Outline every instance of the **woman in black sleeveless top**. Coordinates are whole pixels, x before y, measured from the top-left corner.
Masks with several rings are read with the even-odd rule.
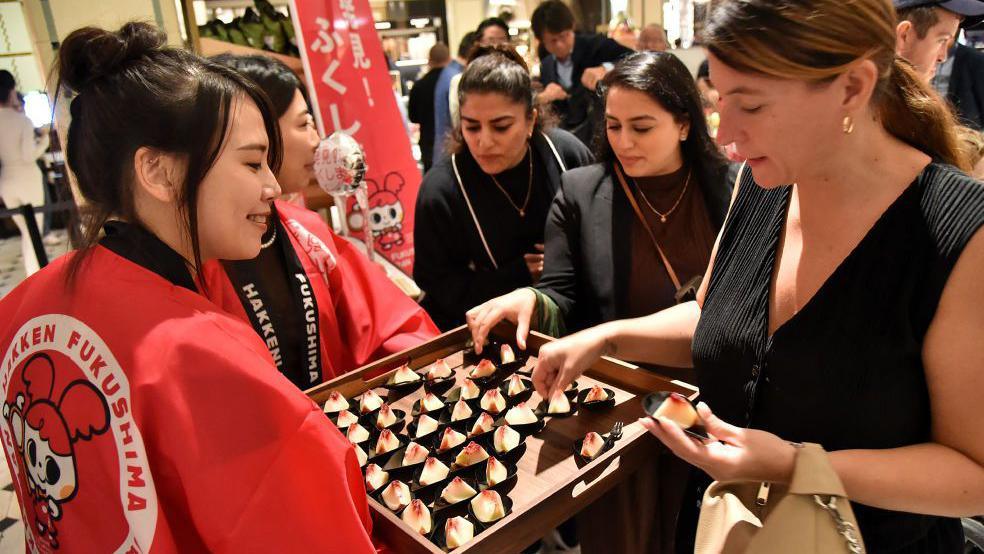
[[[540,392],[563,386],[603,353],[654,363],[695,367],[704,403],[699,409],[710,432],[722,442],[696,444],[669,421],[643,423],[670,449],[705,472],[696,481],[713,479],[788,482],[796,454],[789,441],[822,443],[851,498],[868,552],[959,552],[963,546],[959,517],[984,513],[984,431],[982,425],[984,299],[979,272],[984,266],[984,186],[959,171],[967,166],[956,145],[953,116],[904,61],[894,58],[893,9],[887,0],[784,2],[781,11],[769,0],[725,4],[712,19],[707,32],[711,71],[722,96],[720,137],[733,142],[748,161],[697,301],[639,319],[608,323],[545,346],[533,378]],[[681,517],[679,546],[694,534],[697,485]]]

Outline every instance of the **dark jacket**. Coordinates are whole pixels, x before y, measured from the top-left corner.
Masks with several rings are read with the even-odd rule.
[[[948,100],[953,104],[956,113],[962,124],[979,131],[984,130],[984,53],[971,47],[958,44],[955,49],[953,65],[947,94]]]
[[[622,189],[614,185],[611,173],[601,163],[569,171],[563,176],[561,189],[556,197],[547,218],[544,273],[536,288],[549,296],[561,309],[568,333],[613,320],[624,318],[630,301],[627,295],[631,256],[631,228],[636,216]],[[722,228],[738,167],[729,167],[714,183],[700,183],[711,223],[716,233]]]
[[[570,97],[566,99],[553,102],[552,107],[561,120],[561,127],[571,132],[586,144],[590,144],[593,131],[593,112],[600,104],[594,91],[586,89],[581,83],[581,78],[585,69],[600,66],[605,63],[615,63],[633,51],[602,35],[590,34],[576,34],[572,56],[573,68],[570,87],[565,89]],[[551,54],[542,59],[541,70],[541,82],[545,86],[551,83],[559,83],[556,58]]]
[[[416,203],[414,237],[415,248],[414,279],[426,295],[420,302],[441,329],[446,330],[462,324],[466,310],[490,299],[531,283],[531,277],[522,256],[511,260],[497,259],[498,270],[492,263],[484,247],[454,173],[451,157],[440,159],[424,177]],[[571,134],[559,129],[546,132],[567,170],[593,163],[589,150]],[[549,143],[541,133],[533,137],[533,146],[541,160],[545,160],[551,196],[560,188],[562,170]],[[466,148],[458,157],[457,165],[466,188],[482,176]],[[483,227],[495,225],[483,221]]]
[[[430,168],[433,162],[433,153],[435,126],[435,90],[438,79],[443,68],[438,67],[431,69],[422,77],[416,81],[410,92],[408,104],[408,117],[410,121],[419,124],[419,144],[421,151],[421,158],[425,171]]]

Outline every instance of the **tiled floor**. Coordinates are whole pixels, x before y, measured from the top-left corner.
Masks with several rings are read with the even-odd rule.
[[[0,554],[20,553],[25,551],[24,530],[21,520],[19,505],[14,492],[6,462],[0,460]],[[25,276],[22,260],[20,237],[0,239],[0,297],[5,295],[22,281]],[[52,244],[45,247],[50,261],[65,253],[68,248],[65,232],[61,231],[54,231],[48,241]]]
[[[6,462],[2,461],[0,465],[0,517],[0,554],[17,553],[24,552],[25,547],[24,538],[24,529],[21,522],[19,504],[16,498]]]
[[[22,260],[21,241],[20,237],[0,239],[0,297],[4,296],[24,279],[25,275]],[[46,250],[49,261],[65,253],[68,249],[67,236],[63,230],[54,230],[46,239]]]

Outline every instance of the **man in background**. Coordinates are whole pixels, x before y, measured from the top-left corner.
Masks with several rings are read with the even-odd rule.
[[[669,43],[664,28],[658,24],[649,24],[640,32],[637,43],[637,50],[641,52],[648,51],[663,52],[669,49]]]
[[[456,57],[442,69],[435,86],[434,111],[434,127],[433,160],[438,161],[444,154],[444,145],[452,126],[449,99],[449,95],[452,78],[463,71],[468,54],[475,43],[477,34],[469,31],[460,41]]]
[[[910,62],[928,84],[936,73],[937,65],[946,60],[948,44],[955,35],[963,18],[984,15],[984,3],[980,0],[893,0],[898,16],[898,22],[896,30],[896,53]]]
[[[984,52],[962,44],[953,39],[953,44],[945,61],[939,65],[932,83],[939,94],[950,102],[961,124],[977,131],[984,130]]]
[[[437,43],[430,50],[428,56],[428,70],[426,74],[416,81],[410,92],[408,106],[408,114],[410,121],[419,124],[419,144],[424,172],[428,171],[433,164],[435,117],[435,94],[437,82],[442,70],[451,61],[448,46],[442,43]]]
[[[560,127],[573,133],[586,144],[591,144],[593,132],[593,111],[597,108],[594,93],[597,84],[616,62],[633,51],[602,35],[574,33],[575,20],[570,8],[560,0],[547,0],[536,8],[531,17],[531,25],[534,35],[549,54],[541,60],[541,79],[544,89],[539,96],[541,103],[551,103],[554,111],[561,119]]]

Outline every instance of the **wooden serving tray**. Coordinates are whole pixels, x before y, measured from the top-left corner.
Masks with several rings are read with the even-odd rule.
[[[580,409],[573,417],[549,419],[543,431],[525,440],[527,449],[518,463],[517,484],[507,495],[513,500],[513,512],[454,552],[483,553],[517,552],[530,545],[629,476],[645,461],[657,456],[657,443],[636,420],[642,416],[641,397],[652,391],[674,391],[693,398],[698,390],[687,383],[670,380],[622,361],[604,357],[577,380],[582,390],[598,383],[615,391],[616,406],[598,411]],[[409,359],[411,368],[417,370],[443,358],[456,371],[462,365],[465,343],[471,338],[466,326],[461,326],[419,346],[388,357],[306,391],[319,406],[325,402],[330,392],[336,390],[347,398],[353,398],[372,388],[381,387],[398,366]],[[369,497],[369,504],[374,513],[374,533],[395,551],[403,553],[441,553],[443,549],[413,531],[385,506]],[[580,469],[573,453],[573,444],[588,432],[608,433],[616,421],[624,422],[623,436],[612,449]],[[527,342],[528,353],[534,358],[540,347],[553,339],[532,331]],[[421,389],[390,403],[393,407],[410,412],[412,403],[424,395]],[[493,336],[504,342],[514,342],[515,330],[506,322],[493,329]]]

